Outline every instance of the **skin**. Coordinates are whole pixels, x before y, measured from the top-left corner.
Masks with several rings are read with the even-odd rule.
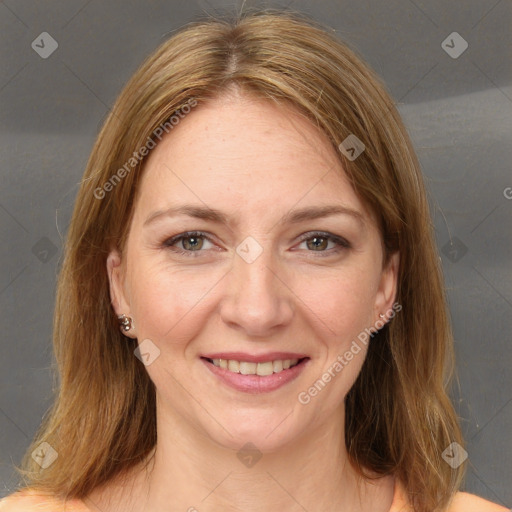
[[[335,150],[320,131],[296,111],[238,93],[226,95],[196,108],[149,154],[123,255],[113,247],[107,262],[114,311],[132,317],[135,325],[128,335],[140,341],[150,339],[161,353],[146,369],[157,390],[157,445],[145,471],[139,466],[128,476],[92,493],[86,502],[92,509],[110,510],[197,511],[322,511],[335,509],[340,512],[389,511],[394,485],[392,477],[360,482],[348,461],[344,441],[344,398],[360,371],[368,347],[360,343],[361,351],[305,406],[297,400],[299,392],[307,390],[350,346],[360,332],[374,324],[394,303],[399,260],[397,253],[383,269],[382,241],[376,222],[348,182]],[[217,351],[239,351],[254,354],[280,350],[308,354],[310,361],[297,378],[271,393],[249,394],[229,388],[210,372],[199,356]],[[291,210],[340,204],[359,213],[361,220],[345,213],[292,224],[280,222]],[[161,215],[145,225],[148,218],[173,206],[186,204],[219,209],[228,217],[228,225],[188,216]],[[258,258],[249,264],[236,253],[236,247],[249,235],[263,248]],[[311,231],[322,231],[345,238],[351,247],[337,250],[333,240],[312,242],[314,237],[300,238]],[[250,441],[263,455],[255,465],[247,468],[236,455]],[[204,231],[212,241],[184,239],[172,245],[165,241],[186,231]],[[180,248],[193,256],[178,254]]]

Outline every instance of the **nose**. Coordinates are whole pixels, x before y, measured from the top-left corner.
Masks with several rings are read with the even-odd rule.
[[[233,265],[227,276],[225,295],[220,307],[221,317],[224,322],[232,328],[239,330],[244,336],[263,337],[271,335],[277,330],[289,324],[293,316],[293,302],[292,283],[287,279],[285,270],[272,256],[271,251],[266,249],[253,262],[248,262],[238,254],[234,255]]]

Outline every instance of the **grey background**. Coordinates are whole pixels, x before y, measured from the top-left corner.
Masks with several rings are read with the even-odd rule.
[[[437,238],[446,280],[455,336],[460,388],[453,393],[467,441],[470,463],[465,490],[512,507],[512,390],[510,334],[512,330],[511,200],[506,198],[508,187],[512,187],[511,158],[512,109],[510,21],[512,12],[510,0],[433,1],[419,0],[367,1],[332,0],[316,2],[259,3],[271,6],[290,5],[335,28],[338,35],[358,51],[383,78],[398,104],[416,146],[430,190]],[[51,326],[55,284],[62,244],[77,188],[98,129],[121,88],[142,61],[169,34],[201,12],[240,7],[240,3],[215,1],[115,1],[83,0],[49,1],[7,0],[0,3],[0,42],[2,68],[0,79],[1,180],[0,195],[1,264],[0,287],[1,329],[3,335],[0,368],[0,497],[11,493],[16,480],[11,465],[18,462],[51,402]],[[58,48],[47,60],[40,57],[30,45],[43,32],[48,32],[58,43]],[[462,55],[452,59],[441,44],[455,30],[470,45]]]

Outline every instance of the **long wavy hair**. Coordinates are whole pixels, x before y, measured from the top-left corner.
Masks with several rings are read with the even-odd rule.
[[[397,297],[402,309],[374,338],[358,378],[346,398],[346,444],[351,463],[361,476],[393,474],[401,481],[416,512],[443,511],[462,482],[464,465],[454,469],[443,460],[442,451],[455,441],[463,445],[459,423],[447,391],[453,371],[453,342],[443,281],[426,192],[418,161],[398,111],[382,83],[357,55],[322,26],[302,14],[265,10],[248,12],[230,19],[210,17],[188,24],[156,49],[125,86],[97,137],[81,183],[66,241],[59,278],[54,323],[55,399],[19,469],[25,487],[41,490],[65,499],[80,498],[144,460],[156,445],[155,387],[118,326],[110,301],[106,259],[112,245],[123,250],[146,157],[129,160],[140,148],[159,142],[154,132],[193,102],[201,105],[232,87],[280,105],[292,105],[327,135],[335,149],[351,134],[363,142],[366,150],[353,162],[338,150],[340,160],[357,194],[378,218],[386,259],[397,250],[400,254]],[[45,470],[31,457],[32,452],[45,441],[58,453],[58,458]]]

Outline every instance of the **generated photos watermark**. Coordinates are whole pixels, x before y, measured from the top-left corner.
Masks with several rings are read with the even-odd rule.
[[[392,307],[385,313],[384,318],[378,319],[372,327],[366,328],[357,335],[357,339],[353,340],[350,348],[343,353],[338,355],[336,360],[332,363],[316,382],[305,391],[301,391],[298,395],[298,401],[303,405],[310,403],[311,399],[319,394],[333,378],[337,376],[362,349],[361,345],[367,345],[370,338],[375,334],[390,320],[399,312],[403,309],[401,304],[395,302]]]
[[[198,104],[194,98],[190,98],[184,106],[176,111],[168,120],[158,126],[147,139],[145,144],[134,153],[102,186],[95,189],[93,194],[95,198],[101,200],[110,192],[142,161],[157,144],[155,139],[162,140],[162,136],[169,133],[186,115],[190,113],[192,108]]]

